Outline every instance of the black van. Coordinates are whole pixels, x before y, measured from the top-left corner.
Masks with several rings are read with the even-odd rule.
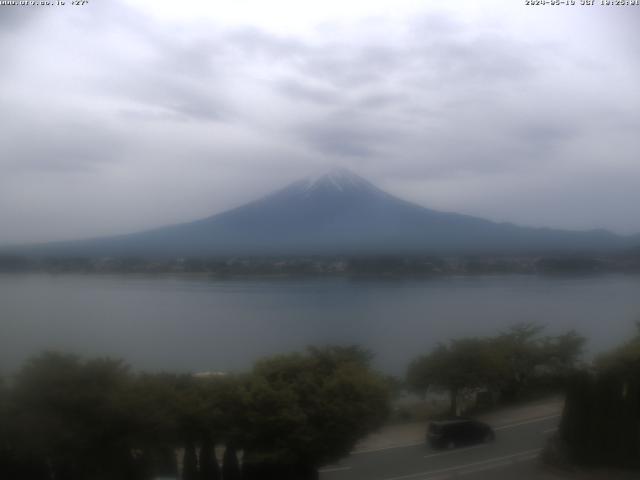
[[[466,418],[457,417],[451,419],[439,421],[434,421],[430,422],[426,438],[428,444],[433,448],[439,449],[444,448],[452,448],[490,442],[495,439],[495,434],[492,428],[488,425],[479,421]]]

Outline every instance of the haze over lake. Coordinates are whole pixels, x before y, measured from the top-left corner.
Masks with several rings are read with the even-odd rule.
[[[301,349],[308,345],[357,343],[374,351],[376,366],[387,373],[402,374],[409,360],[440,342],[459,336],[494,334],[517,322],[538,321],[547,325],[550,334],[573,328],[587,336],[590,355],[624,341],[634,330],[634,321],[640,320],[640,276],[610,275],[578,277],[560,276],[475,276],[410,279],[352,279],[343,277],[268,279],[215,279],[193,276],[122,276],[25,274],[21,275],[0,275],[0,303],[2,310],[0,338],[0,372],[13,372],[24,359],[45,349],[61,349],[83,354],[121,357],[139,369],[181,371],[244,370],[262,356]]]

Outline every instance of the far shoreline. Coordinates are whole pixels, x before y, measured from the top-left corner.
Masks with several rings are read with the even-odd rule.
[[[627,253],[601,254],[568,253],[531,255],[401,255],[279,256],[190,257],[163,258],[139,257],[35,257],[8,255],[0,255],[0,273],[99,274],[169,276],[183,276],[222,279],[238,278],[259,279],[315,277],[372,278],[390,279],[401,278],[436,278],[458,276],[511,275],[590,276],[614,273],[640,274],[640,252]]]

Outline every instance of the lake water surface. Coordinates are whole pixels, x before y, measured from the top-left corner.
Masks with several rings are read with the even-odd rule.
[[[502,276],[476,276],[394,280],[337,278],[239,279],[225,280],[183,276],[177,277],[24,274],[20,275],[0,275],[0,373],[13,372],[25,358],[46,349],[60,349],[93,356],[105,355],[123,358],[136,368],[155,370],[201,371],[246,369],[259,357],[330,343],[362,345],[375,353],[376,366],[389,373],[402,374],[411,358],[429,350],[437,343],[457,336],[494,334],[517,322],[535,321],[547,324],[550,334],[573,328],[589,338],[590,353],[602,351],[629,337],[634,331],[634,321],[640,320],[640,276],[608,275],[588,277]]]

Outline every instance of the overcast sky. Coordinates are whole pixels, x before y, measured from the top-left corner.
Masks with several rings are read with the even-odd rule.
[[[601,227],[624,233],[640,232],[640,7],[525,6],[523,1],[359,1],[242,0],[226,1],[92,0],[84,7],[0,7],[0,244],[84,237],[126,232],[203,217],[252,200],[293,180],[332,166],[346,166],[392,193],[433,208],[528,225],[584,229]]]

